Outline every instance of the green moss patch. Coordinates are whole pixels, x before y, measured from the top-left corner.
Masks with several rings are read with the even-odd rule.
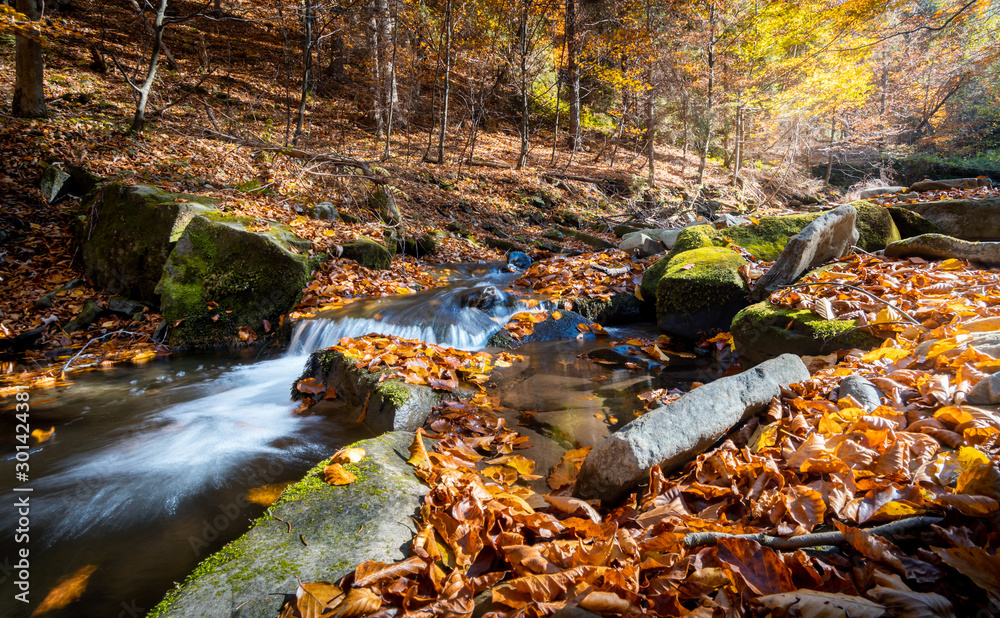
[[[706,247],[685,252],[673,257],[667,265],[657,287],[656,302],[657,320],[661,329],[673,335],[690,338],[709,331],[727,326],[735,313],[746,304],[746,295],[750,292],[738,270],[746,261],[734,251],[718,247]]]
[[[828,354],[841,349],[871,349],[881,344],[883,339],[858,328],[856,320],[827,320],[809,310],[800,310],[778,307],[766,301],[746,307],[733,318],[731,329],[737,352],[741,358],[751,363],[757,363],[787,352],[802,356]]]

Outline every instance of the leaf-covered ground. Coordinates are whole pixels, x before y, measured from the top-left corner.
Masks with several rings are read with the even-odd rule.
[[[410,461],[417,475],[430,485],[409,559],[393,564],[366,562],[339,583],[303,583],[282,616],[358,615],[460,616],[487,602],[488,616],[546,616],[569,604],[604,615],[975,616],[993,613],[1000,598],[1000,539],[995,532],[1000,505],[1000,474],[996,458],[1000,423],[995,411],[965,405],[965,393],[1000,362],[964,344],[971,334],[1000,328],[997,274],[956,261],[891,260],[868,256],[849,258],[804,283],[825,283],[776,293],[773,301],[800,308],[827,302],[838,316],[852,314],[887,336],[883,346],[869,352],[854,350],[809,359],[812,379],[784,390],[763,415],[736,429],[720,446],[698,457],[680,473],[666,477],[654,467],[646,485],[622,504],[601,505],[573,498],[571,489],[587,449],[569,452],[552,471],[540,471],[516,452],[524,442],[494,414],[488,396],[439,409],[413,443]],[[842,378],[863,375],[887,394],[883,405],[868,413],[854,399],[833,397]],[[655,358],[669,341],[636,340],[625,343]],[[546,472],[549,494],[537,494],[528,485]],[[937,341],[918,355],[918,344]]]

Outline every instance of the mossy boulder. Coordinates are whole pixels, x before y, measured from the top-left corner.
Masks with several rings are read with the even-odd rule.
[[[448,233],[438,230],[429,230],[418,236],[408,236],[403,239],[403,250],[405,254],[417,257],[422,257],[436,252],[441,242],[448,238]]]
[[[79,241],[85,274],[97,285],[113,293],[144,302],[157,302],[159,298],[156,289],[168,257],[189,223],[195,216],[215,211],[212,200],[194,195],[167,193],[146,185],[124,185],[116,182],[106,185],[83,206],[86,220],[80,231]]]
[[[719,230],[710,225],[698,225],[685,228],[677,237],[675,243],[667,255],[644,272],[641,287],[642,298],[651,301],[668,263],[677,255],[698,248],[736,245],[746,250],[759,260],[772,261],[778,258],[791,237],[795,236],[825,212],[816,212],[760,218],[757,223],[731,227]],[[857,210],[856,225],[859,235],[857,246],[866,251],[871,252],[884,249],[887,244],[900,240],[900,233],[887,209],[869,202],[859,201],[852,204]]]
[[[308,242],[295,238],[289,230],[273,225],[271,231],[253,232],[246,228],[253,220],[217,213],[195,216],[187,226],[165,264],[156,291],[161,297],[161,314],[170,322],[184,320],[170,332],[171,344],[199,346],[234,342],[240,327],[247,326],[258,332],[264,320],[277,324],[281,315],[291,310],[299,300],[312,270],[309,261],[302,251]]]
[[[811,356],[828,354],[841,349],[871,349],[881,345],[882,339],[857,328],[856,320],[827,320],[808,310],[801,310],[778,307],[766,301],[745,308],[736,315],[731,324],[731,329],[737,353],[744,362],[754,364],[788,353]]]
[[[434,390],[428,386],[409,383],[399,379],[385,379],[384,371],[371,371],[358,367],[340,352],[332,349],[325,349],[312,353],[300,378],[292,388],[292,398],[297,400],[305,397],[297,388],[298,381],[310,378],[317,380],[326,386],[328,392],[333,389],[336,397],[325,400],[309,409],[315,413],[333,416],[346,416],[353,420],[359,419],[375,433],[390,431],[414,431],[424,424],[433,407],[448,397],[450,393]]]
[[[913,211],[899,206],[888,206],[887,208],[899,232],[902,239],[910,238],[926,234],[937,234],[941,233],[940,227]]]
[[[390,267],[394,254],[386,246],[366,237],[360,237],[356,240],[343,246],[342,257],[353,260],[367,268],[375,270],[384,270]]]
[[[371,194],[368,200],[368,207],[375,213],[379,220],[388,225],[395,226],[399,225],[401,221],[401,215],[393,194],[393,189],[384,185],[380,185]]]
[[[406,463],[407,449],[414,439],[412,433],[389,433],[376,438],[361,441],[351,446],[365,449],[366,457],[358,463],[344,465],[358,479],[349,485],[333,486],[323,482],[323,470],[329,461],[321,462],[296,484],[289,486],[267,513],[256,520],[248,532],[203,561],[177,589],[170,591],[148,616],[176,618],[211,616],[237,616],[241,618],[272,618],[278,615],[287,597],[295,595],[298,582],[336,581],[353,570],[357,564],[371,559],[391,564],[407,557],[410,541],[416,532],[412,518],[417,514],[427,489],[412,473],[412,467]]]
[[[572,310],[578,313],[588,320],[604,325],[621,325],[634,323],[641,320],[645,317],[645,307],[633,294],[621,293],[615,295],[608,299],[582,298],[573,299]]]
[[[678,337],[691,339],[718,329],[726,329],[737,312],[747,304],[746,296],[750,292],[738,269],[746,263],[740,255],[729,249],[718,247],[706,247],[685,252],[674,256],[667,265],[657,287],[656,298],[657,323],[662,331]]]
[[[987,198],[985,199],[967,199],[943,200],[902,206],[914,211],[937,226],[940,233],[964,240],[974,241],[983,240],[994,240],[1000,238],[1000,198]]]

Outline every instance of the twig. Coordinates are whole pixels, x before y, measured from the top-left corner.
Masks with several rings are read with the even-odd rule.
[[[832,282],[816,282],[812,283],[804,283],[785,286],[780,289],[788,289],[829,285],[841,287],[856,291],[876,301],[885,305],[901,314],[911,324],[919,327],[926,332],[929,330],[913,317],[892,303],[884,300],[872,294],[857,286],[842,283]]]
[[[789,537],[776,537],[765,533],[743,534],[732,534],[717,532],[703,532],[687,534],[682,541],[689,548],[716,544],[720,538],[736,538],[753,540],[764,546],[780,550],[789,550],[826,545],[837,545],[846,542],[844,534],[838,531],[813,533]],[[921,516],[900,520],[863,530],[867,533],[885,536],[898,535],[941,522],[944,518],[932,516]]]
[[[67,369],[72,363],[77,358],[87,349],[91,343],[110,337],[121,334],[144,337],[155,343],[157,342],[149,336],[142,333],[124,330],[121,330],[92,338],[72,357],[64,364],[60,372],[60,375],[64,375]]]

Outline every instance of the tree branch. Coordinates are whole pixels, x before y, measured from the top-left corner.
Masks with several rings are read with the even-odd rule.
[[[728,538],[736,538],[753,540],[766,547],[779,550],[791,550],[824,545],[837,545],[846,542],[844,534],[838,531],[813,533],[789,537],[776,537],[762,532],[753,534],[731,534],[719,532],[703,532],[687,534],[682,541],[689,549],[706,545],[716,545],[719,539]],[[883,536],[900,535],[941,522],[944,518],[932,516],[920,516],[896,521],[863,530],[867,533]]]

